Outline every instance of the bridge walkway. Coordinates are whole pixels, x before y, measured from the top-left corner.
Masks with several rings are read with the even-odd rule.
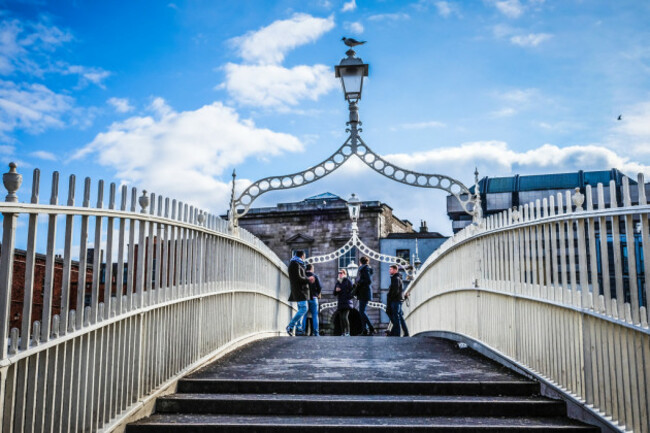
[[[386,432],[411,431],[450,432],[595,432],[599,430],[567,418],[565,403],[539,396],[539,383],[524,378],[468,349],[460,349],[450,341],[426,337],[411,338],[359,337],[282,338],[278,337],[254,342],[226,356],[181,380],[176,394],[157,399],[156,414],[127,426],[127,433],[158,432],[212,432],[375,431]]]

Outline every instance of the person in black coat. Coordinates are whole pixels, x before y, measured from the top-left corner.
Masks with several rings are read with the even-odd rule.
[[[308,278],[314,276],[315,281],[309,283],[309,292],[308,309],[311,314],[312,320],[312,336],[319,336],[319,299],[321,296],[322,289],[318,275],[314,273],[314,269],[312,264],[306,264],[306,275]],[[305,314],[301,327],[301,333],[306,336],[307,326],[307,318],[308,314]]]
[[[387,297],[388,314],[392,324],[392,326],[389,336],[400,336],[400,319],[402,316],[402,303],[404,300],[404,293],[402,279],[399,273],[397,265],[390,265],[389,272],[391,281]]]
[[[364,256],[359,259],[361,265],[358,271],[356,282],[356,295],[359,302],[359,311],[361,318],[363,331],[363,335],[371,335],[375,333],[375,330],[371,322],[366,313],[366,308],[370,300],[372,300],[372,280],[373,270],[369,265],[369,258]]]
[[[305,251],[298,250],[292,258],[289,265],[288,270],[291,289],[291,293],[289,299],[290,302],[297,302],[298,309],[286,329],[289,336],[295,336],[294,328],[301,323],[303,316],[307,313],[309,294],[309,283],[313,283],[315,280],[314,276],[308,277],[306,275],[304,259],[305,255]]]
[[[338,297],[338,301],[337,308],[341,325],[342,336],[350,336],[349,312],[353,307],[352,283],[348,277],[347,279],[347,271],[342,268],[339,272],[337,281],[335,286],[334,295]]]

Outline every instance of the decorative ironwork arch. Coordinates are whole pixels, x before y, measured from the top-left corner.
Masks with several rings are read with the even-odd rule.
[[[253,202],[261,195],[270,191],[290,189],[309,184],[318,180],[330,174],[346,162],[352,155],[356,155],[369,167],[378,173],[392,180],[408,185],[422,188],[441,189],[456,197],[465,212],[473,216],[475,222],[479,221],[481,217],[480,195],[478,193],[478,172],[475,172],[475,190],[474,194],[461,182],[448,176],[437,174],[430,174],[404,169],[389,162],[377,154],[358,136],[362,129],[358,127],[363,123],[359,121],[357,105],[355,101],[349,103],[350,119],[346,131],[350,134],[344,143],[328,158],[316,165],[305,170],[287,175],[271,176],[259,180],[249,185],[235,200],[234,189],[235,176],[233,172],[233,193],[231,197],[230,216],[230,222],[233,229],[237,226],[237,219],[248,213]]]
[[[416,269],[410,265],[409,262],[400,257],[393,256],[376,252],[369,247],[359,239],[357,231],[353,230],[352,236],[348,241],[348,242],[334,252],[318,256],[313,256],[305,259],[305,262],[311,264],[317,264],[332,261],[337,259],[355,247],[365,255],[374,260],[380,262],[401,265],[409,279],[413,277]]]

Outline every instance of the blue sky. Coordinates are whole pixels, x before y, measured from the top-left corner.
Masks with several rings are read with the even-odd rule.
[[[231,171],[237,168],[239,189],[262,177],[300,171],[325,159],[346,140],[347,107],[332,71],[347,50],[340,40],[343,35],[369,41],[356,52],[371,68],[360,105],[364,141],[379,154],[406,168],[451,176],[471,185],[474,168],[489,176],[619,168],[631,175],[650,172],[650,1],[610,0],[332,1],[116,1],[0,1],[0,157],[4,163],[15,160],[26,179],[18,197],[28,201],[30,172],[38,166],[46,179],[52,171],[127,184],[192,203],[219,213],[227,210]],[[254,206],[297,200],[326,191],[347,197],[354,191],[364,200],[382,200],[394,208],[397,215],[416,223],[425,218],[432,230],[450,234],[443,191],[412,188],[388,181],[353,160],[323,180],[299,189],[265,194]]]

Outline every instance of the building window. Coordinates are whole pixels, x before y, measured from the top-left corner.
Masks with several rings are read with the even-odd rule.
[[[341,256],[339,258],[339,269],[341,268],[345,268],[353,261],[357,264],[358,264],[357,255],[357,249],[355,248],[351,248],[351,249]]]
[[[296,252],[300,250],[304,251],[305,255],[304,259],[310,257],[310,252],[308,248],[296,248],[291,250],[291,256],[292,258],[295,256]]]
[[[410,255],[410,249],[397,249],[396,252],[395,256],[401,258],[404,260],[409,263],[411,258]]]

